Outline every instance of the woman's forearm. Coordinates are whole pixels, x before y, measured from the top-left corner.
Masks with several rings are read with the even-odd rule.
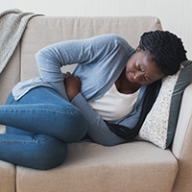
[[[85,99],[81,93],[80,93],[72,100],[72,104],[73,104],[78,108],[79,108],[84,115],[89,125],[88,132],[87,132],[88,134],[94,142],[98,143],[105,146],[111,146],[122,143],[126,142],[127,141],[119,137],[115,134],[109,129],[107,124],[102,119],[91,107]]]

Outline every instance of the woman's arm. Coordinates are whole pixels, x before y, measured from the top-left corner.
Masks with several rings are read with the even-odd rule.
[[[39,71],[41,78],[45,83],[49,83],[52,87],[66,99],[68,100],[63,82],[63,75],[61,69],[62,66],[79,63],[77,64],[84,65],[92,63],[98,59],[102,59],[107,52],[114,48],[114,39],[117,37],[113,35],[102,35],[87,39],[79,40],[73,40],[65,41],[53,44],[46,47],[37,52],[36,56],[36,60]]]
[[[109,54],[112,49],[114,49],[116,43],[117,45],[118,38],[116,35],[112,35],[110,34],[108,35],[104,35],[96,36],[91,38],[79,40],[73,40],[65,41],[53,44],[46,47],[37,52],[36,56],[36,60],[40,75],[43,80],[47,82],[55,82],[62,81],[63,76],[60,68],[63,66],[77,63],[83,65],[93,63],[98,60],[103,60],[101,59],[107,55],[105,54]]]
[[[37,52],[36,56],[36,60],[40,75],[42,79],[46,82],[63,82],[63,75],[61,71],[61,67],[65,65],[68,65],[82,62],[85,57],[85,54],[83,58],[82,52],[83,46],[81,49],[81,41],[63,41],[65,42],[60,42],[46,47]]]
[[[96,113],[91,107],[81,93],[80,93],[70,102],[74,105],[83,113],[89,125],[88,131],[87,132],[91,139],[95,142],[102,145],[107,146],[111,146],[127,142],[127,141],[121,138],[111,131],[106,123],[101,117],[101,116]]]
[[[88,132],[87,132],[90,137],[94,142],[107,146],[111,146],[126,142],[125,140],[119,137],[111,131],[106,123],[102,119],[92,108],[85,99],[80,92],[81,84],[80,80],[68,72],[64,74],[64,82],[67,95],[72,104],[76,106],[83,114],[87,121],[89,125]]]
[[[84,97],[80,92],[79,85],[75,88],[75,86],[70,86],[72,78],[65,80],[65,87],[63,83],[63,75],[60,68],[65,65],[78,63],[84,65],[92,63],[98,59],[102,59],[105,55],[111,53],[109,52],[116,48],[115,44],[118,44],[118,39],[116,35],[103,35],[84,40],[80,40],[68,41],[54,44],[44,48],[37,53],[36,56],[37,63],[41,77],[44,81],[49,83],[55,86],[59,84],[57,91],[63,86],[63,89],[65,89],[68,97],[75,106],[80,109],[86,118],[90,126],[88,133],[91,138],[96,142],[105,145],[110,146],[125,142],[126,141],[114,134],[108,127],[108,126],[97,113],[93,110]],[[74,82],[78,84],[77,80]]]
[[[94,142],[107,146],[111,146],[126,142],[126,141],[119,137],[111,131],[106,123],[102,119],[92,108],[85,99],[80,92],[81,87],[81,83],[79,79],[68,72],[62,75],[64,75],[64,82],[67,95],[72,104],[76,106],[84,115],[89,125],[88,132],[87,132],[90,137]]]

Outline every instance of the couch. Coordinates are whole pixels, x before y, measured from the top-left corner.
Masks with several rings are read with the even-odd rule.
[[[192,189],[192,103],[191,101],[192,87],[191,83],[185,90],[182,101],[175,135],[173,143],[169,148],[164,150],[149,142],[143,141],[136,141],[111,147],[106,147],[90,142],[69,143],[69,151],[66,161],[60,166],[50,170],[42,171],[14,165],[0,160],[0,192],[100,192],[190,192]],[[104,33],[114,33],[126,38],[133,47],[137,46],[141,34],[146,31],[162,29],[161,21],[155,17],[140,16],[134,17],[60,17],[38,16],[30,19],[23,35],[14,53],[6,67],[0,76],[0,104],[4,103],[7,96],[15,84],[20,81],[39,76],[34,57],[35,53],[43,47],[49,44],[64,40],[85,38]],[[73,71],[74,65],[63,69],[64,71],[68,70]],[[6,129],[1,125],[2,134]]]

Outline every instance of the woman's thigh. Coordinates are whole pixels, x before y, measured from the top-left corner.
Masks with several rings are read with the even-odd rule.
[[[10,110],[20,112],[24,106],[26,112],[22,113],[17,117],[24,116],[22,120],[18,126],[13,126],[7,126],[7,133],[12,134],[19,134],[32,135],[35,133],[46,134],[50,134],[50,135],[63,140],[67,142],[73,142],[78,140],[82,138],[86,132],[87,128],[86,122],[83,116],[77,108],[67,101],[62,97],[54,90],[50,88],[44,87],[40,87],[33,89],[21,98],[20,100],[16,101],[13,98],[12,94],[10,94],[7,100],[6,105],[10,105],[14,109]],[[20,121],[16,119],[17,125]],[[13,114],[13,118],[17,114]],[[11,118],[11,113],[8,117]],[[23,130],[18,130],[17,128],[21,129]],[[7,117],[8,115],[3,114]],[[17,127],[22,125],[22,127]]]
[[[18,104],[16,103],[23,104],[29,104],[46,103],[52,103],[56,104],[69,106],[73,107],[73,105],[62,97],[62,96],[53,89],[48,87],[37,87],[31,90],[22,97],[22,98],[18,100],[14,100],[12,93],[11,92],[6,101],[6,104]]]
[[[50,88],[46,87],[38,87],[31,90],[26,94],[19,100],[18,101],[14,100],[12,93],[10,93],[7,99],[5,104],[7,105],[16,104],[30,104],[51,103],[55,103],[61,105],[62,102],[62,105],[68,104],[56,91]],[[36,134],[33,132],[27,131],[10,126],[6,126],[6,133],[9,134],[27,135],[32,136]]]

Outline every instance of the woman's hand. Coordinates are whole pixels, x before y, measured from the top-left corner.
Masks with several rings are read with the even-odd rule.
[[[69,72],[65,73],[63,73],[64,81],[64,83],[67,95],[70,101],[72,101],[75,96],[80,92],[81,88],[81,82],[79,78],[75,76],[74,76]]]

